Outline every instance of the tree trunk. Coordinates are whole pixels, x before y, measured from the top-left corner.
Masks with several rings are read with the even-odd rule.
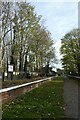
[[[20,54],[19,59],[19,71],[22,71],[23,67],[22,56],[22,46],[23,34],[21,37],[21,41],[20,45],[21,43],[20,51],[19,56]]]
[[[7,80],[8,78],[8,56],[7,58]]]
[[[27,63],[28,65],[27,58],[27,53],[26,51],[25,60],[24,67],[24,71],[27,72]]]
[[[2,82],[4,82],[4,71],[2,74]]]
[[[15,35],[16,31],[14,26],[14,36],[13,40],[12,49],[11,60],[10,64],[14,65],[13,66],[13,71],[15,71],[15,64],[14,57],[14,53],[15,47],[14,49],[15,41]]]
[[[19,63],[19,71],[22,71],[23,64],[22,61],[22,56],[20,51]]]

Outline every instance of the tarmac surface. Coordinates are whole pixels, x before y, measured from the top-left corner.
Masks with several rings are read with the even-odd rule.
[[[70,79],[66,77],[64,79],[64,101],[65,107],[64,114],[65,112],[65,117],[67,120],[71,119],[76,120],[80,120],[80,81],[79,80],[71,79]]]

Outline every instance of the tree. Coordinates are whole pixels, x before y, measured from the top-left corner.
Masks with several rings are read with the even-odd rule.
[[[49,65],[53,58],[54,60],[55,56],[53,45],[54,44],[52,38],[51,40],[51,35],[49,31],[45,27],[41,25],[41,18],[40,14],[39,17],[35,12],[35,7],[34,7],[28,3],[24,2],[14,2],[16,3],[8,2],[4,2],[3,1],[2,6],[1,22],[2,22],[1,26],[1,31],[2,35],[0,39],[0,42],[2,50],[1,49],[2,53],[1,60],[3,61],[2,64],[3,75],[6,71],[8,74],[8,64],[12,64],[14,69],[14,72],[18,71],[21,72],[25,72],[25,75],[28,71],[32,71],[31,72],[35,70],[42,69],[43,67],[44,66]]]
[[[4,73],[6,70],[7,66],[6,61],[8,64],[8,62],[7,59],[8,61],[7,56],[7,52],[8,54],[7,49],[7,45],[9,41],[7,41],[7,37],[9,36],[7,36],[10,31],[11,30],[9,26],[10,18],[10,7],[11,3],[7,2],[2,2],[1,16],[1,27],[0,25],[2,35],[1,36],[1,41],[2,55],[1,59],[2,63],[2,67],[3,79],[4,82]]]
[[[80,29],[73,29],[73,30],[65,35],[61,40],[62,42],[61,41],[62,46],[61,47],[61,54],[63,55],[62,62],[63,66],[68,73],[73,74],[78,74],[80,77]]]

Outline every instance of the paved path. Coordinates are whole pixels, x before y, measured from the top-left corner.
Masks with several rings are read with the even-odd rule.
[[[79,85],[78,80],[73,80],[66,77],[65,76],[64,83],[64,97],[65,109],[66,107],[65,112],[65,118],[71,119],[70,118],[77,120],[80,120],[79,117],[80,119],[79,112],[79,106],[80,108],[79,101],[80,100],[79,97],[80,99],[79,92]]]

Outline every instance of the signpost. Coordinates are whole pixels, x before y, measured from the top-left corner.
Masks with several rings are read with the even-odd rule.
[[[8,65],[8,72],[13,72],[13,65]]]
[[[8,72],[10,73],[11,79],[12,81],[13,73],[13,65],[8,65]]]

